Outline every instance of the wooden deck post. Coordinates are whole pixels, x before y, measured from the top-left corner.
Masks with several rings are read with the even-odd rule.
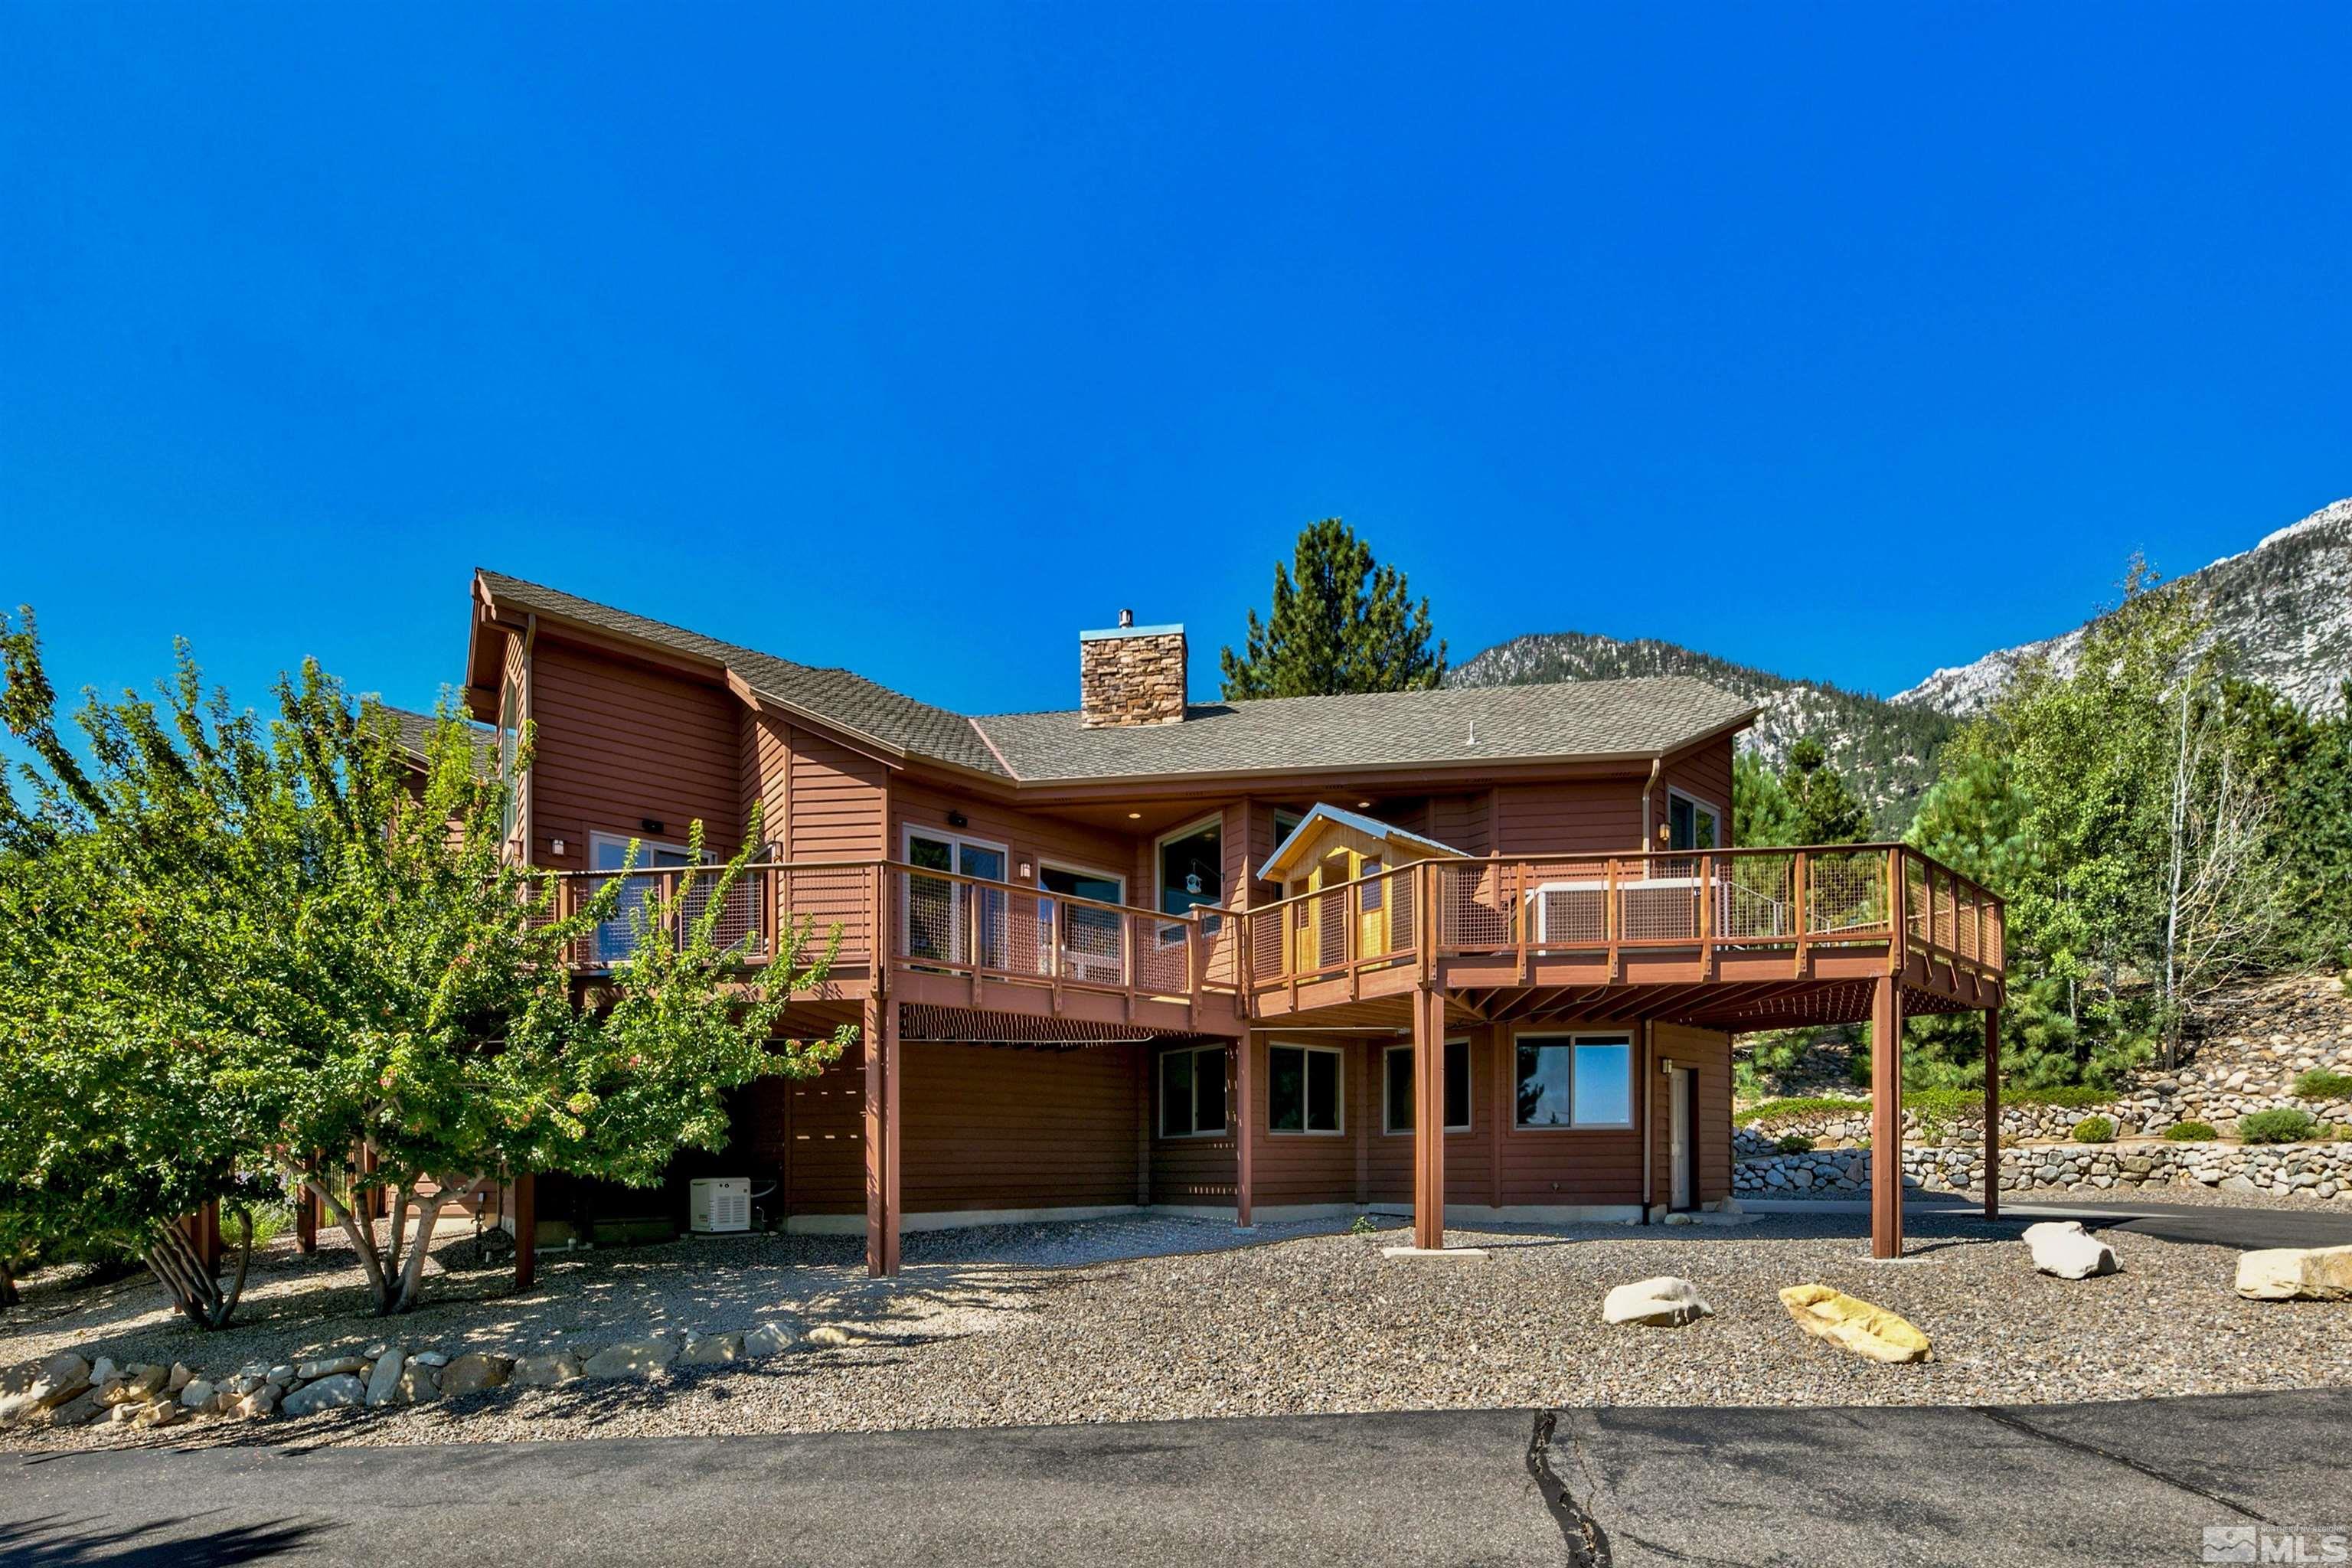
[[[1414,1247],[1426,1250],[1441,1250],[1444,1244],[1444,1024],[1443,994],[1425,984],[1414,993],[1412,1053],[1414,1092]]]
[[[900,1184],[898,1164],[900,1059],[898,1002],[881,994],[870,994],[865,1005],[864,1135],[867,1206],[866,1259],[869,1275],[877,1279],[896,1276],[899,1266]]]
[[[1873,1258],[1897,1258],[1903,1252],[1902,1206],[1901,1025],[1899,988],[1894,974],[1881,974],[1874,983],[1871,1049],[1873,1100],[1871,1214]]]
[[[1984,1214],[1987,1220],[1999,1218],[2000,1184],[2000,1009],[1997,1006],[1984,1010]]]
[[[513,1182],[513,1205],[515,1287],[518,1292],[533,1289],[536,1278],[536,1247],[537,1227],[534,1173],[523,1172],[516,1175]]]
[[[1235,1225],[1240,1227],[1253,1226],[1254,1150],[1255,1100],[1253,1095],[1255,1036],[1245,1031],[1233,1044],[1234,1072],[1228,1119],[1235,1138]]]
[[[216,1273],[224,1252],[217,1200],[202,1205],[191,1217],[187,1226],[193,1249],[206,1270]]]
[[[294,1206],[294,1215],[297,1249],[300,1254],[309,1255],[316,1253],[320,1203],[318,1197],[306,1184],[297,1191]]]

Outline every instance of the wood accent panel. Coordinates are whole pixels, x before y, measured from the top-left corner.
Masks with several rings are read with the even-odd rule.
[[[731,852],[740,838],[742,813],[739,703],[724,689],[588,652],[541,632],[533,650],[530,701],[538,739],[530,783],[534,863],[564,869],[587,867],[591,831],[642,837],[642,820],[662,821],[664,839],[683,842],[693,821],[704,822],[709,847],[721,854]],[[551,854],[555,837],[567,841],[564,856]]]
[[[1506,855],[1598,855],[1623,853],[1638,846],[1642,837],[1641,783],[1622,779],[1567,781],[1541,784],[1500,786],[1496,792],[1497,839],[1491,851]]]
[[[902,1199],[907,1212],[1124,1205],[1135,1202],[1136,1157],[1133,1108],[1144,1047],[1121,1045],[1060,1050],[908,1042],[900,1046],[905,1069],[901,1105]]]

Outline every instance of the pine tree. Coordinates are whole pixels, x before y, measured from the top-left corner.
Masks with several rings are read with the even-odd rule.
[[[1794,809],[1799,843],[1822,845],[1861,842],[1869,837],[1871,823],[1868,809],[1835,769],[1829,765],[1827,752],[1820,742],[1808,735],[1791,745],[1781,782]]]
[[[1412,602],[1402,572],[1376,563],[1369,547],[1339,519],[1330,517],[1301,531],[1289,569],[1276,563],[1271,612],[1264,621],[1249,611],[1244,655],[1226,647],[1222,650],[1223,694],[1226,700],[1428,689],[1438,685],[1445,670],[1445,642],[1433,638],[1427,598]]]

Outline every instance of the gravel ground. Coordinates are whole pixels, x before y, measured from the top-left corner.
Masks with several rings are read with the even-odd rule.
[[[2039,1188],[2027,1192],[2003,1191],[2002,1204],[2008,1205],[2128,1208],[2136,1204],[2271,1209],[2342,1215],[2347,1208],[2346,1200],[2281,1194],[2266,1192],[2222,1192],[2193,1181],[2182,1184],[2109,1188]],[[1775,1202],[1867,1202],[1867,1189],[1843,1190],[1818,1188],[1743,1194],[1742,1202],[1759,1198]],[[1909,1194],[1982,1204],[1982,1189],[1907,1188]]]
[[[1452,1232],[1449,1241],[1491,1248],[1485,1262],[1384,1258],[1381,1238],[1325,1234],[1213,1252],[1186,1252],[1179,1244],[1231,1240],[1230,1226],[1160,1220],[908,1236],[898,1282],[864,1281],[850,1239],[772,1237],[556,1258],[530,1298],[434,1307],[391,1326],[371,1318],[315,1325],[322,1344],[395,1336],[414,1348],[566,1342],[624,1328],[741,1325],[784,1311],[851,1329],[851,1344],[803,1348],[761,1364],[547,1390],[503,1390],[371,1415],[204,1425],[131,1437],[116,1428],[8,1436],[17,1445],[336,1442],[367,1444],[1036,1424],[1417,1408],[1612,1404],[1822,1405],[2070,1401],[2352,1384],[2352,1304],[2265,1304],[2234,1296],[2234,1251],[2115,1233],[2122,1273],[2073,1283],[2034,1274],[2014,1236],[1966,1219],[1915,1215],[1909,1258],[1882,1265],[1865,1258],[1860,1215],[1763,1215],[1738,1227],[1559,1227]],[[1823,1281],[1906,1314],[1935,1340],[1936,1359],[1919,1366],[1878,1367],[1820,1345],[1795,1329],[1774,1292],[1807,1280]],[[1662,1272],[1695,1279],[1717,1314],[1685,1330],[1610,1329],[1598,1320],[1609,1287]],[[1106,1263],[1062,1262],[1141,1239],[1163,1255]],[[205,1341],[207,1364],[233,1363],[248,1353],[220,1335]]]

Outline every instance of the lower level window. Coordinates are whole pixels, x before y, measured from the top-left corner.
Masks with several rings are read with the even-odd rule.
[[[1341,1052],[1328,1047],[1275,1045],[1268,1049],[1269,1131],[1334,1134],[1341,1131]]]
[[[1160,1058],[1160,1132],[1162,1137],[1185,1137],[1226,1131],[1226,1048],[1218,1047],[1168,1051]]]
[[[1523,1128],[1631,1127],[1631,1039],[1625,1035],[1569,1037],[1521,1037],[1517,1047],[1517,1125]]]
[[[1385,1053],[1385,1131],[1391,1133],[1411,1132],[1414,1127],[1414,1079],[1412,1047],[1390,1047]],[[1444,1049],[1444,1131],[1470,1131],[1471,1127],[1469,1042],[1465,1039],[1447,1040]]]

